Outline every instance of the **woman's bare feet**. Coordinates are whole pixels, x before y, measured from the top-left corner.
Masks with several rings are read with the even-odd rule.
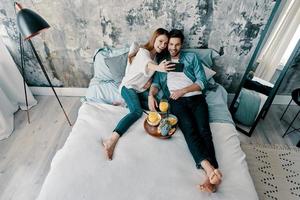
[[[106,139],[107,140],[102,140],[102,142],[105,152],[106,155],[109,160],[112,160],[113,155],[115,147],[120,137],[119,133],[113,132],[110,138]]]

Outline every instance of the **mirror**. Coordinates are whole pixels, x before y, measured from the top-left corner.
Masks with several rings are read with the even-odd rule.
[[[297,51],[299,54],[300,48],[300,41],[298,41],[286,64],[285,64],[281,70],[276,69],[270,81],[267,81],[255,76],[256,74],[251,71],[248,75],[243,78],[244,82],[240,91],[239,94],[236,94],[236,101],[231,103],[230,110],[231,112],[236,124],[236,128],[241,132],[250,137],[252,134],[257,124],[261,118],[264,119],[272,103],[288,69],[292,66],[294,61],[297,56]]]
[[[275,97],[281,83],[288,69],[292,63],[296,53],[299,48],[299,37],[293,37],[294,41],[290,41],[286,42],[285,46],[281,48],[281,51],[277,49],[273,51],[269,49],[268,52],[272,52],[271,61],[273,62],[267,62],[257,56],[261,53],[261,50],[262,43],[265,42],[269,27],[271,23],[274,23],[273,19],[280,5],[281,1],[277,1],[272,11],[270,18],[267,23],[252,57],[247,68],[240,85],[230,106],[230,111],[236,124],[236,128],[241,132],[248,136],[251,136],[259,120],[262,118],[264,119]],[[297,31],[293,30],[293,35],[298,35],[294,33],[300,30],[300,27],[298,23]],[[270,45],[266,43],[263,45],[267,46]],[[290,47],[290,51],[286,50]]]

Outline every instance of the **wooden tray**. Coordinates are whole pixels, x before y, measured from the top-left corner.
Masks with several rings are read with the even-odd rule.
[[[159,133],[158,132],[158,126],[152,126],[149,124],[148,123],[146,118],[144,121],[144,128],[147,133],[152,136],[155,137],[162,139],[167,139],[172,137],[172,135],[177,131],[175,130],[171,135],[163,136]],[[177,125],[178,124],[174,125],[174,128],[177,129]]]

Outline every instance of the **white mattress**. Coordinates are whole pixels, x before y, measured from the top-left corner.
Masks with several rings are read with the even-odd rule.
[[[80,107],[78,118],[63,148],[55,155],[49,172],[42,187],[38,200],[97,200],[101,199],[110,200],[119,200],[123,199],[134,200],[157,200],[161,199],[184,200],[200,200],[204,199],[231,200],[251,200],[258,199],[252,180],[249,174],[245,156],[241,149],[237,131],[231,123],[210,123],[212,130],[216,153],[220,168],[223,173],[223,181],[217,192],[212,194],[202,193],[196,189],[196,185],[203,181],[203,172],[197,169],[180,130],[177,130],[175,134],[171,139],[165,140],[155,138],[145,133],[142,125],[145,116],[134,124],[120,140],[116,147],[113,161],[107,161],[100,143],[100,139],[108,137],[118,121],[128,112],[125,108],[102,104],[91,104],[85,103]]]

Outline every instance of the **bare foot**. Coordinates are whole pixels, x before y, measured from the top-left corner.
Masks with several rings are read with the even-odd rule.
[[[222,174],[219,169],[214,169],[209,175],[209,179],[210,183],[211,183],[215,185],[219,185],[221,182],[222,178]]]
[[[222,179],[222,174],[219,169],[215,169],[210,163],[209,161],[205,160],[201,162],[201,165],[206,173],[209,179],[209,182],[214,185],[218,186],[221,183]]]
[[[205,180],[202,184],[197,185],[197,187],[201,192],[205,192],[212,193],[216,192],[216,186],[210,183],[209,179],[207,176]]]
[[[120,135],[114,132],[110,138],[105,140],[102,140],[102,142],[105,152],[106,155],[108,160],[112,160],[113,155],[115,147],[117,143],[120,136],[118,136]]]

